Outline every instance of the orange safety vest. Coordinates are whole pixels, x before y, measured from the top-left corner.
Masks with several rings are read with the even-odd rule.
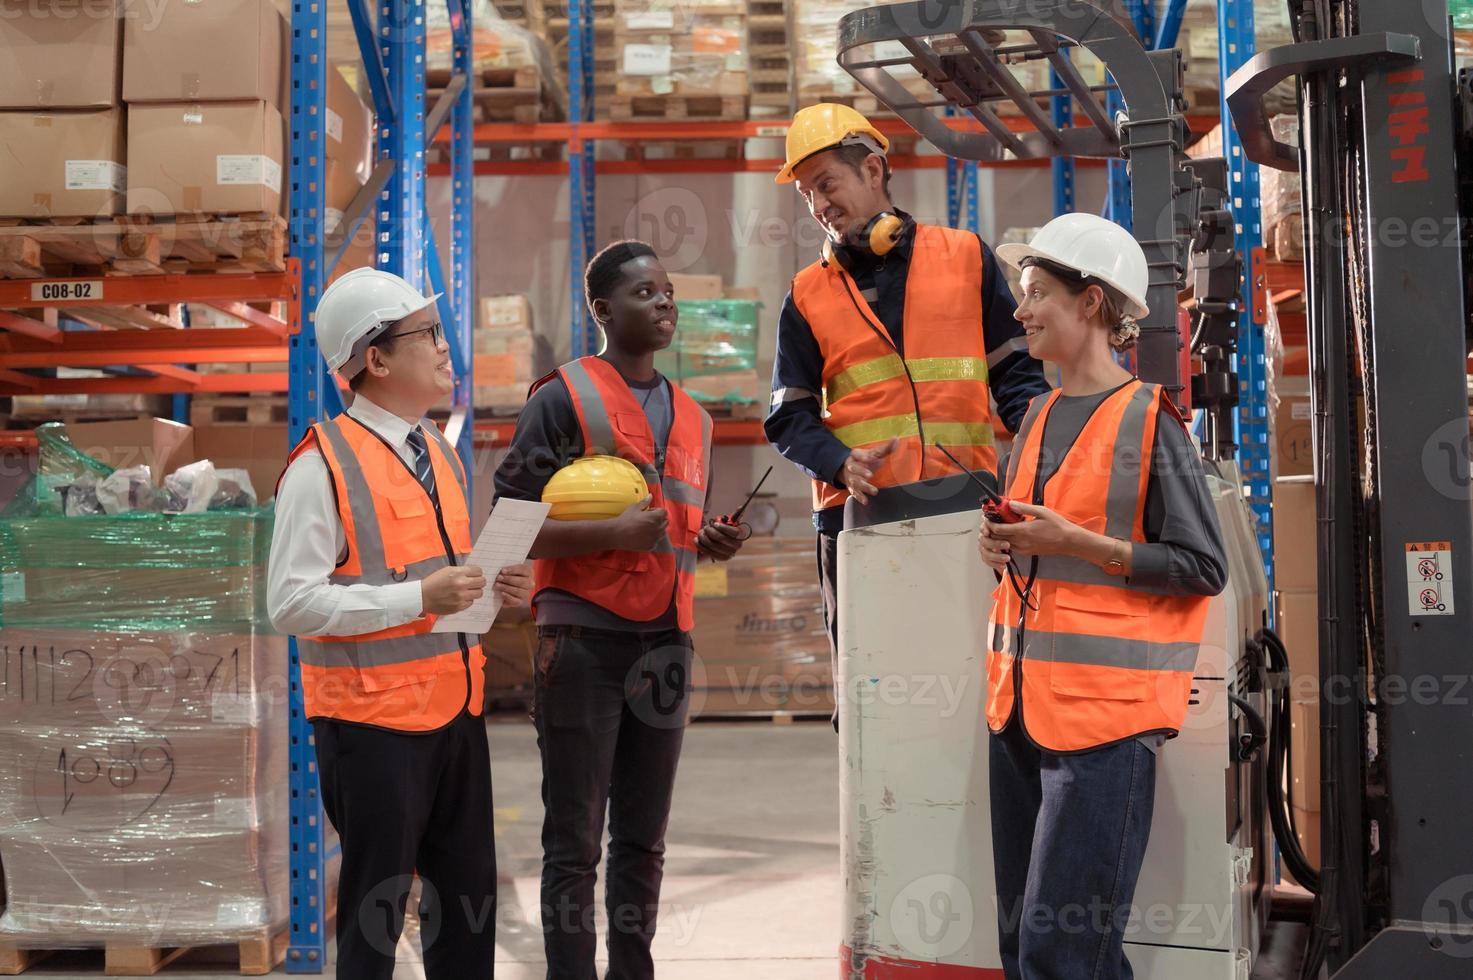
[[[1210,603],[1209,597],[1170,595],[1133,584],[1084,560],[1066,556],[1039,556],[1027,611],[1006,575],[995,590],[989,633],[987,722],[992,732],[1001,732],[1015,713],[1034,744],[1055,752],[1081,752],[1152,732],[1175,736],[1187,714],[1193,676]],[[1020,428],[1006,474],[1007,497],[1038,502],[1092,531],[1132,542],[1144,542],[1143,517],[1157,424],[1183,424],[1160,386],[1133,381],[1106,399],[1096,410],[1040,493],[1036,485],[1043,432],[1058,391],[1034,399]],[[1020,614],[1025,616],[1019,644]]]
[[[862,297],[852,277],[836,263],[815,262],[797,274],[792,283],[792,300],[813,331],[823,357],[825,424],[840,441],[852,448],[875,446],[897,437],[900,443],[870,481],[881,488],[957,473],[957,467],[933,446],[938,441],[972,469],[996,470],[996,457],[990,408],[982,307],[983,267],[980,241],[974,234],[917,223],[907,272],[903,331],[904,359],[897,353],[892,339]],[[822,480],[813,481],[813,506],[816,511],[843,504],[849,493]]]
[[[567,558],[534,561],[535,593],[550,588],[570,593],[631,621],[649,622],[663,615],[675,598],[680,630],[693,629],[694,574],[697,558],[696,538],[703,520],[714,425],[708,413],[679,387],[671,384],[673,417],[662,473],[656,467],[656,441],[644,411],[617,370],[599,357],[583,357],[557,369],[570,393],[581,428],[585,455],[616,455],[638,466],[651,491],[651,507],[662,507],[670,514],[666,540],[653,553],[613,550]],[[555,375],[549,375],[533,386],[534,391]]]
[[[384,584],[421,580],[445,566],[464,563],[471,550],[466,477],[459,458],[434,425],[423,425],[442,512],[438,516],[430,497],[403,459],[377,434],[347,414],[313,425],[291,455],[292,460],[310,446],[319,449],[332,477],[338,513],[345,531],[347,556],[328,578],[334,584]],[[441,728],[464,712],[482,714],[485,660],[478,637],[431,631],[437,616],[428,613],[411,622],[372,633],[350,636],[298,636],[305,714],[408,732],[425,732]]]

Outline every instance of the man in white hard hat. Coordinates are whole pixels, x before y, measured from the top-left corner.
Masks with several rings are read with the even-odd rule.
[[[887,138],[863,115],[849,106],[821,102],[797,112],[786,134],[786,160],[775,180],[792,184],[826,235],[821,255],[795,276],[780,313],[766,436],[779,452],[812,479],[819,568],[831,641],[837,650],[837,536],[843,528],[844,504],[852,496],[861,503],[906,484],[959,472],[935,446],[939,442],[972,470],[995,472],[991,400],[1007,429],[1014,432],[1031,398],[1049,389],[1038,362],[1029,357],[1009,287],[990,250],[976,234],[918,222],[891,201]]]
[[[342,980],[391,980],[409,885],[417,872],[422,882],[421,931],[427,980],[454,980],[493,976],[496,879],[489,756],[482,715],[485,659],[477,636],[432,632],[436,617],[462,611],[484,593],[484,573],[464,564],[471,548],[466,476],[460,459],[426,414],[454,388],[449,353],[435,303],[397,275],[359,268],[329,286],[316,311],[316,338],[329,367],[346,378],[354,396],[346,413],[314,425],[294,450],[278,488],[266,601],[274,627],[298,638],[305,712],[313,724],[323,806],[342,842],[337,921],[337,976]],[[505,603],[524,603],[531,584],[526,571],[507,571],[494,583]]]

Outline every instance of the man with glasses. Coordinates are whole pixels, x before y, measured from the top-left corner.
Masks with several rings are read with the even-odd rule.
[[[416,871],[422,881],[421,928],[426,980],[457,980],[493,976],[496,881],[489,754],[482,715],[485,660],[478,636],[433,632],[436,617],[462,611],[484,593],[483,570],[464,566],[472,546],[465,470],[455,451],[425,414],[454,389],[449,353],[435,303],[396,275],[360,268],[337,280],[323,295],[316,314],[316,337],[328,367],[346,378],[354,395],[347,412],[313,426],[293,452],[278,487],[266,600],[273,626],[297,637],[305,711],[312,722],[324,809],[342,841],[337,923],[337,976],[342,980],[391,980],[407,895]],[[502,571],[493,586],[508,605],[524,604],[532,583],[528,571]]]

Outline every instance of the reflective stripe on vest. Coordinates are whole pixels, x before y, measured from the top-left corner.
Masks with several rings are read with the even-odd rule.
[[[875,360],[859,364],[830,379],[825,386],[825,403],[831,405],[863,386],[902,377],[909,373],[909,377],[916,382],[955,381],[977,381],[985,384],[988,380],[988,368],[986,359],[973,357],[939,357],[902,360],[898,354],[890,354]]]
[[[955,473],[958,467],[933,447],[939,441],[969,468],[995,472],[996,458],[988,392],[988,359],[984,335],[982,300],[983,259],[979,239],[974,234],[927,225],[916,225],[906,274],[903,336],[904,358],[887,339],[888,332],[861,298],[853,279],[835,264],[808,266],[793,279],[792,300],[814,333],[823,361],[824,422],[839,441],[852,448],[879,445],[896,438],[899,444],[870,480],[881,489]],[[849,492],[817,479],[813,485],[813,504],[816,511],[843,504]]]
[[[713,431],[711,416],[679,388],[671,385],[672,420],[663,473],[655,467],[655,438],[643,410],[616,369],[599,358],[585,357],[558,369],[569,391],[582,428],[585,454],[614,454],[635,464],[646,479],[654,507],[663,507],[670,516],[666,537],[650,552],[613,551],[566,559],[546,559],[535,562],[535,591],[553,588],[574,594],[634,622],[646,622],[662,617],[674,601],[680,628],[688,630],[693,626],[694,572],[698,558],[696,541],[705,502]]]
[[[428,731],[444,726],[466,708],[479,715],[484,661],[479,643],[466,641],[470,664],[466,664],[459,634],[432,632],[435,616],[423,616],[400,626],[361,635],[298,637],[307,717],[327,717],[404,731]],[[296,452],[315,441],[331,475],[348,550],[347,559],[329,576],[332,583],[383,585],[421,579],[451,564],[432,501],[403,459],[376,434],[346,414],[315,425]],[[420,426],[426,436],[444,523],[457,563],[469,553],[470,545],[464,474],[447,442],[430,426]],[[412,695],[405,692],[409,685],[417,685]]]
[[[1210,599],[1140,587],[1080,559],[1062,556],[1037,557],[1032,597],[1026,611],[1007,580],[999,585],[990,622],[987,715],[989,728],[999,732],[1018,711],[1030,738],[1044,748],[1061,752],[1082,751],[1149,732],[1176,732],[1184,720]],[[1042,490],[1043,503],[1072,521],[1125,541],[1144,542],[1143,515],[1156,424],[1177,424],[1175,416],[1163,408],[1160,387],[1132,381],[1099,405]],[[1007,470],[1007,496],[1035,501],[1044,429],[1059,392],[1034,399],[1025,417]],[[1021,612],[1026,618],[1021,638],[1016,629]],[[1018,689],[1024,694],[1021,709],[1015,704]],[[1108,460],[1108,471],[1095,463]]]

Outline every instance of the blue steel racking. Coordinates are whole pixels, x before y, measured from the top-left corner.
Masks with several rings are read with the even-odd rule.
[[[1227,78],[1255,54],[1255,22],[1253,0],[1218,0],[1219,59],[1221,82],[1222,153],[1228,164],[1230,202],[1236,225],[1236,247],[1243,260],[1244,278],[1240,286],[1237,363],[1239,398],[1237,442],[1245,496],[1257,521],[1256,532],[1272,593],[1274,578],[1272,531],[1270,456],[1264,326],[1261,310],[1253,301],[1254,279],[1264,274],[1255,258],[1261,256],[1262,230],[1259,166],[1247,160],[1226,104]]]
[[[330,235],[323,231],[325,171],[326,7],[324,0],[293,0],[291,53],[292,91],[290,119],[291,251],[301,269],[300,303],[296,305],[289,351],[289,437],[294,445],[313,422],[341,410],[340,391],[321,363],[313,327],[316,307],[334,265],[371,209],[374,218],[375,264],[423,288],[425,282],[442,295],[438,305],[449,341],[456,377],[451,434],[472,477],[472,330],[474,310],[472,127],[470,10],[461,0],[448,0],[455,71],[444,97],[449,103],[427,112],[425,66],[426,9],[424,0],[382,0],[375,20],[363,0],[347,0],[376,113],[377,165],[372,179],[349,208],[340,228]],[[290,660],[290,939],[286,962],[288,973],[321,973],[325,966],[327,941],[324,926],[326,894],[324,830],[312,733],[304,715],[296,641],[292,640]],[[425,203],[426,146],[446,117],[452,129],[450,160],[451,192],[449,286],[448,290]]]

